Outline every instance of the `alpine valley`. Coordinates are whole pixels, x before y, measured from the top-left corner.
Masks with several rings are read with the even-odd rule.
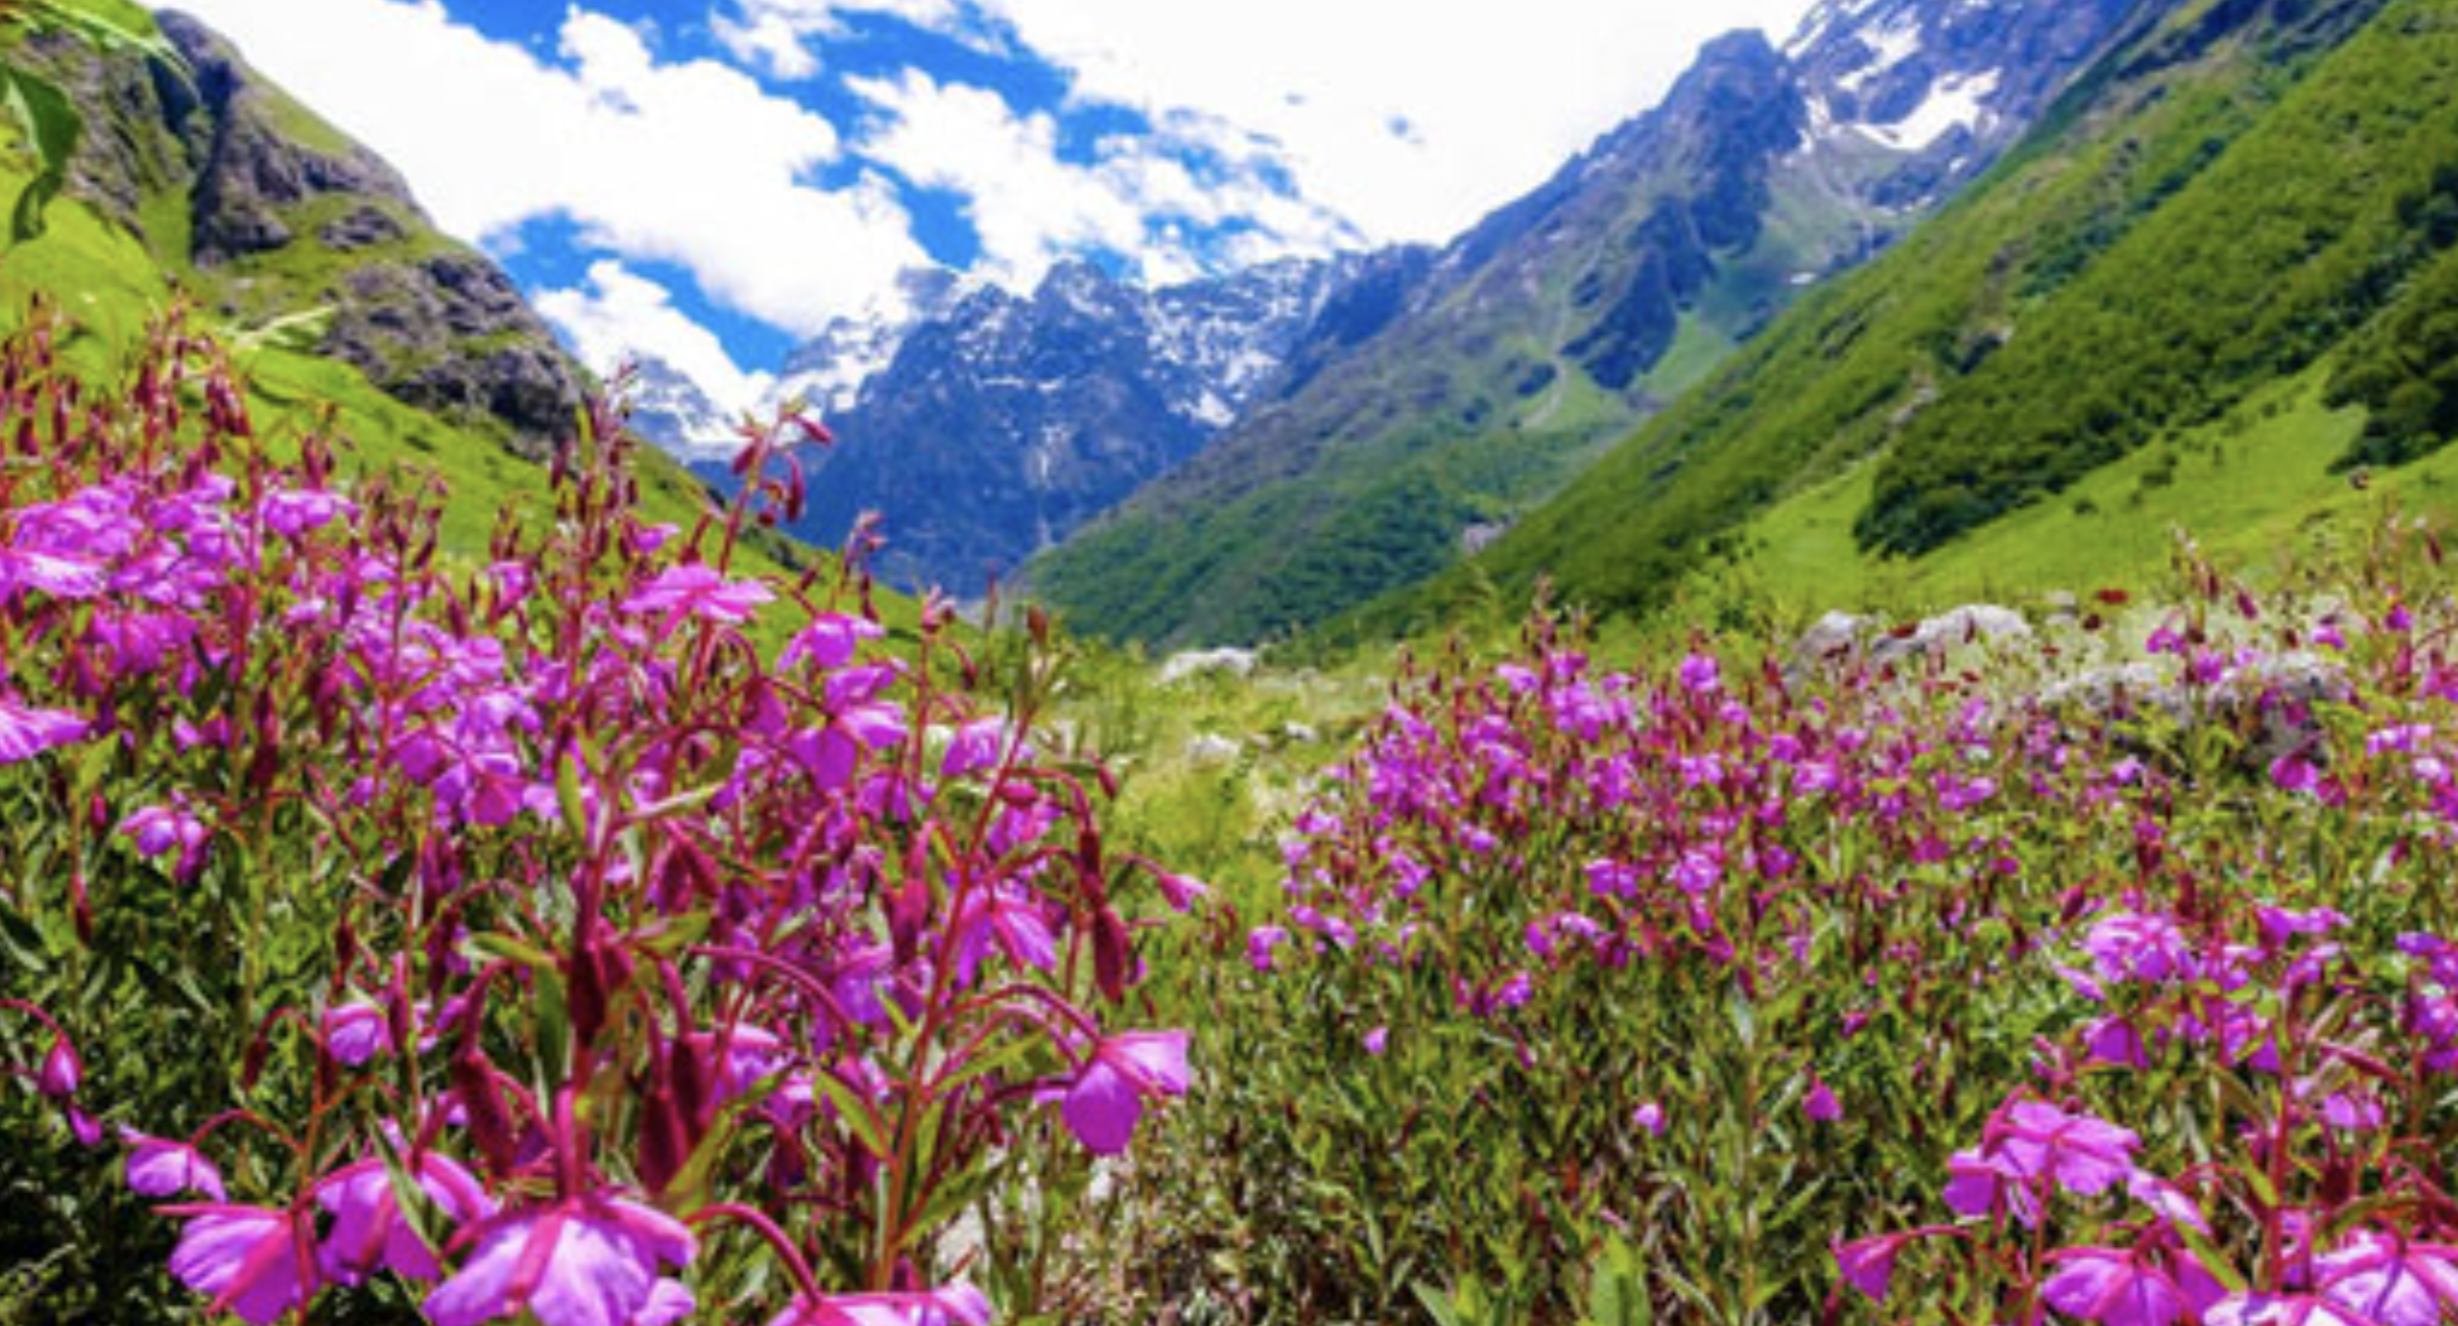
[[[1555,491],[1635,422],[1656,412],[1801,295],[1879,253],[1986,169],[2091,62],[2156,15],[2156,0],[1971,4],[1950,0],[1829,0],[1782,50],[1752,31],[1714,41],[1661,104],[1613,130],[1542,186],[1438,250],[1411,245],[1323,262],[1293,260],[1150,292],[1083,263],[1061,264],[1029,295],[917,272],[904,316],[840,320],[783,365],[779,392],[822,407],[840,443],[816,468],[812,508],[793,532],[826,546],[841,542],[862,512],[878,512],[888,580],[970,594],[1033,557],[1028,587],[1090,633],[1163,642],[1248,640],[1286,632],[1440,569]],[[722,483],[717,460],[735,441],[730,423],[667,365],[644,364],[636,426]]]
[[[1609,133],[1545,184],[1434,253],[1385,255],[1374,325],[1349,327],[1338,351],[1286,375],[1217,442],[1028,569],[1031,587],[1090,632],[1168,642],[1251,641],[1285,634],[1442,569],[1517,521],[1641,421],[1694,385],[1792,303],[1892,245],[1983,173],[2088,69],[2176,8],[2162,0],[1830,0],[1782,50],[1750,31],[1713,42],[1660,105]]]

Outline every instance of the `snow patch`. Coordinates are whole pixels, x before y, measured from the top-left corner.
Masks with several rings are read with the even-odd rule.
[[[1837,87],[1848,93],[1856,93],[1871,81],[1882,76],[1918,53],[1922,47],[1923,33],[1921,22],[1916,14],[1897,14],[1885,27],[1873,33],[1862,34],[1860,40],[1874,52],[1872,61],[1837,80]]]
[[[1898,152],[1921,153],[1957,128],[1977,130],[1991,114],[1983,102],[1997,91],[2001,75],[1997,69],[1973,75],[1950,76],[1939,80],[1921,105],[1903,119],[1889,125],[1857,125],[1866,136]]]

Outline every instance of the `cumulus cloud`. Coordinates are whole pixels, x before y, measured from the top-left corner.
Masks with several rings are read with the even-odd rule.
[[[685,267],[708,298],[783,329],[810,333],[845,310],[893,302],[895,272],[927,261],[891,188],[874,177],[832,191],[813,184],[813,171],[840,158],[842,144],[829,122],[718,60],[662,61],[633,27],[574,5],[559,28],[556,63],[457,23],[438,0],[183,0],[186,6],[234,37],[248,56],[294,92],[401,167],[447,231],[480,241],[508,234],[527,220],[561,216],[576,222],[592,245],[640,260],[663,260]]]
[[[1376,239],[1446,240],[1492,208],[1536,185],[1594,137],[1659,97],[1705,39],[1737,27],[1760,27],[1782,39],[1808,9],[1808,0],[1728,0],[1689,6],[1610,0],[1336,0],[977,0],[1027,46],[1074,74],[1078,99],[1119,103],[1152,112],[1189,111],[1276,141],[1306,198],[1345,217]]]
[[[730,413],[758,408],[775,382],[768,373],[744,372],[713,333],[677,308],[667,287],[630,271],[620,261],[605,259],[591,264],[584,287],[546,290],[533,294],[534,305],[566,335],[583,361],[602,373],[643,354],[661,359],[694,381],[722,409]]]
[[[861,12],[899,18],[920,27],[944,31],[959,30],[963,12],[955,0],[732,0],[712,15],[711,28],[718,41],[738,59],[784,81],[806,79],[818,73],[821,67],[810,39],[843,33],[847,16]]]
[[[1123,256],[1149,281],[1185,280],[1203,267],[1188,228],[1217,227],[1233,220],[1252,227],[1251,245],[1273,252],[1321,252],[1359,238],[1331,213],[1273,188],[1243,135],[1206,122],[1207,142],[1179,128],[1107,137],[1095,145],[1092,162],[1079,164],[1060,158],[1057,123],[1047,114],[1018,115],[993,91],[908,70],[893,78],[849,79],[848,86],[876,108],[875,124],[857,144],[862,155],[892,167],[917,184],[961,193],[982,248],[984,273],[1012,286],[1029,287],[1059,258],[1097,248]],[[1181,158],[1198,148],[1215,164],[1211,178],[1200,180]]]

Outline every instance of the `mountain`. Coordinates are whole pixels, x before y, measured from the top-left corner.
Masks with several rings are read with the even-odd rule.
[[[924,317],[901,329],[851,324],[789,365],[784,388],[839,407],[824,411],[839,442],[813,458],[809,511],[791,532],[821,546],[838,545],[864,512],[878,512],[887,543],[876,567],[890,583],[972,593],[1201,448],[1276,380],[1360,264],[1286,259],[1225,276],[1151,290],[1115,279],[1088,262],[1061,263],[1028,295],[950,279],[915,287]],[[828,347],[849,345],[856,362],[892,338],[895,350],[883,368],[859,375]]]
[[[452,492],[441,531],[447,548],[480,556],[504,513],[535,509],[547,475],[537,460],[571,434],[587,383],[507,277],[481,253],[436,231],[395,170],[252,70],[230,43],[196,20],[109,0],[84,0],[90,10],[161,43],[162,54],[100,49],[75,35],[39,30],[0,50],[0,58],[61,88],[81,120],[65,193],[48,208],[46,234],[8,249],[0,267],[0,321],[14,325],[32,297],[46,298],[72,320],[63,350],[92,371],[109,374],[149,323],[179,303],[192,329],[215,333],[234,360],[261,435],[284,447],[309,430],[324,431],[351,472],[362,475],[404,465],[444,477]],[[702,489],[677,467],[651,455],[638,464],[644,503],[655,519],[687,523],[703,504]],[[14,152],[0,153],[0,196],[13,196],[28,174]]]
[[[316,348],[351,365],[399,401],[494,433],[523,454],[540,457],[570,424],[584,392],[582,376],[508,278],[484,256],[437,233],[396,170],[333,129],[252,70],[228,42],[192,17],[166,11],[156,20],[178,63],[103,57],[70,36],[39,40],[24,53],[64,84],[89,125],[74,164],[72,191],[149,245],[221,317],[244,326],[319,309],[330,309]]]
[[[708,396],[695,380],[668,362],[651,355],[641,355],[632,362],[630,378],[624,382],[627,421],[633,432],[679,460],[692,464],[723,464],[743,445],[732,418]]]
[[[2455,0],[2238,0],[2178,8],[2097,65],[1992,177],[1882,259],[1805,301],[1698,391],[1633,436],[1468,569],[1362,614],[1359,629],[1407,629],[1498,589],[1509,602],[1550,576],[1567,596],[1608,611],[1645,612],[1710,565],[1800,600],[1840,603],[1883,585],[1968,589],[2031,583],[2078,589],[2163,566],[2171,522],[2254,559],[2266,559],[2336,513],[2377,523],[2381,499],[2447,511],[2458,462],[2444,450],[2458,428],[2458,38]]]
[[[777,399],[800,398],[811,407],[832,418],[852,408],[865,384],[892,364],[898,350],[915,327],[942,319],[957,302],[980,289],[981,280],[940,268],[919,268],[899,274],[898,306],[834,318],[820,333],[798,346],[784,361],[775,394]]]
[[[1796,298],[1879,252],[1986,169],[2085,66],[2175,0],[1827,0],[1784,51],[1752,32],[1713,41],[1657,107],[1613,130],[1544,184],[1432,254],[1391,258],[1372,332],[1285,383],[1208,449],[1028,568],[1029,587],[1089,632],[1167,642],[1253,640],[1314,623],[1369,596],[1423,578],[1557,490],[1607,445],[1702,377]]]

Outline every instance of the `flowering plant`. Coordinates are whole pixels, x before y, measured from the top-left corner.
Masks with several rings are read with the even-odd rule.
[[[336,1294],[381,1292],[448,1326],[528,1316],[548,1326],[657,1326],[701,1306],[789,1323],[986,1323],[993,1291],[1028,1312],[1046,1287],[953,1234],[961,1215],[1008,1212],[1131,1141],[1145,1112],[1189,1089],[1186,1034],[1131,1028],[1144,867],[1104,852],[1099,769],[1066,760],[1034,731],[1056,672],[1047,647],[1026,657],[993,710],[947,606],[928,601],[906,639],[891,642],[856,559],[789,579],[741,572],[747,530],[802,497],[791,446],[829,440],[799,417],[745,430],[742,497],[683,530],[646,519],[620,419],[601,406],[557,458],[547,519],[508,514],[476,562],[439,546],[439,494],[380,479],[344,485],[333,437],[261,438],[224,359],[168,322],[117,399],[88,393],[57,362],[54,325],[39,318],[0,352],[0,773],[1,914],[15,961],[0,968],[0,1048],[85,1146],[118,1126],[129,1186],[177,1228],[168,1268],[210,1310],[263,1326]],[[191,1068],[124,1060],[112,1041],[172,1023]]]

